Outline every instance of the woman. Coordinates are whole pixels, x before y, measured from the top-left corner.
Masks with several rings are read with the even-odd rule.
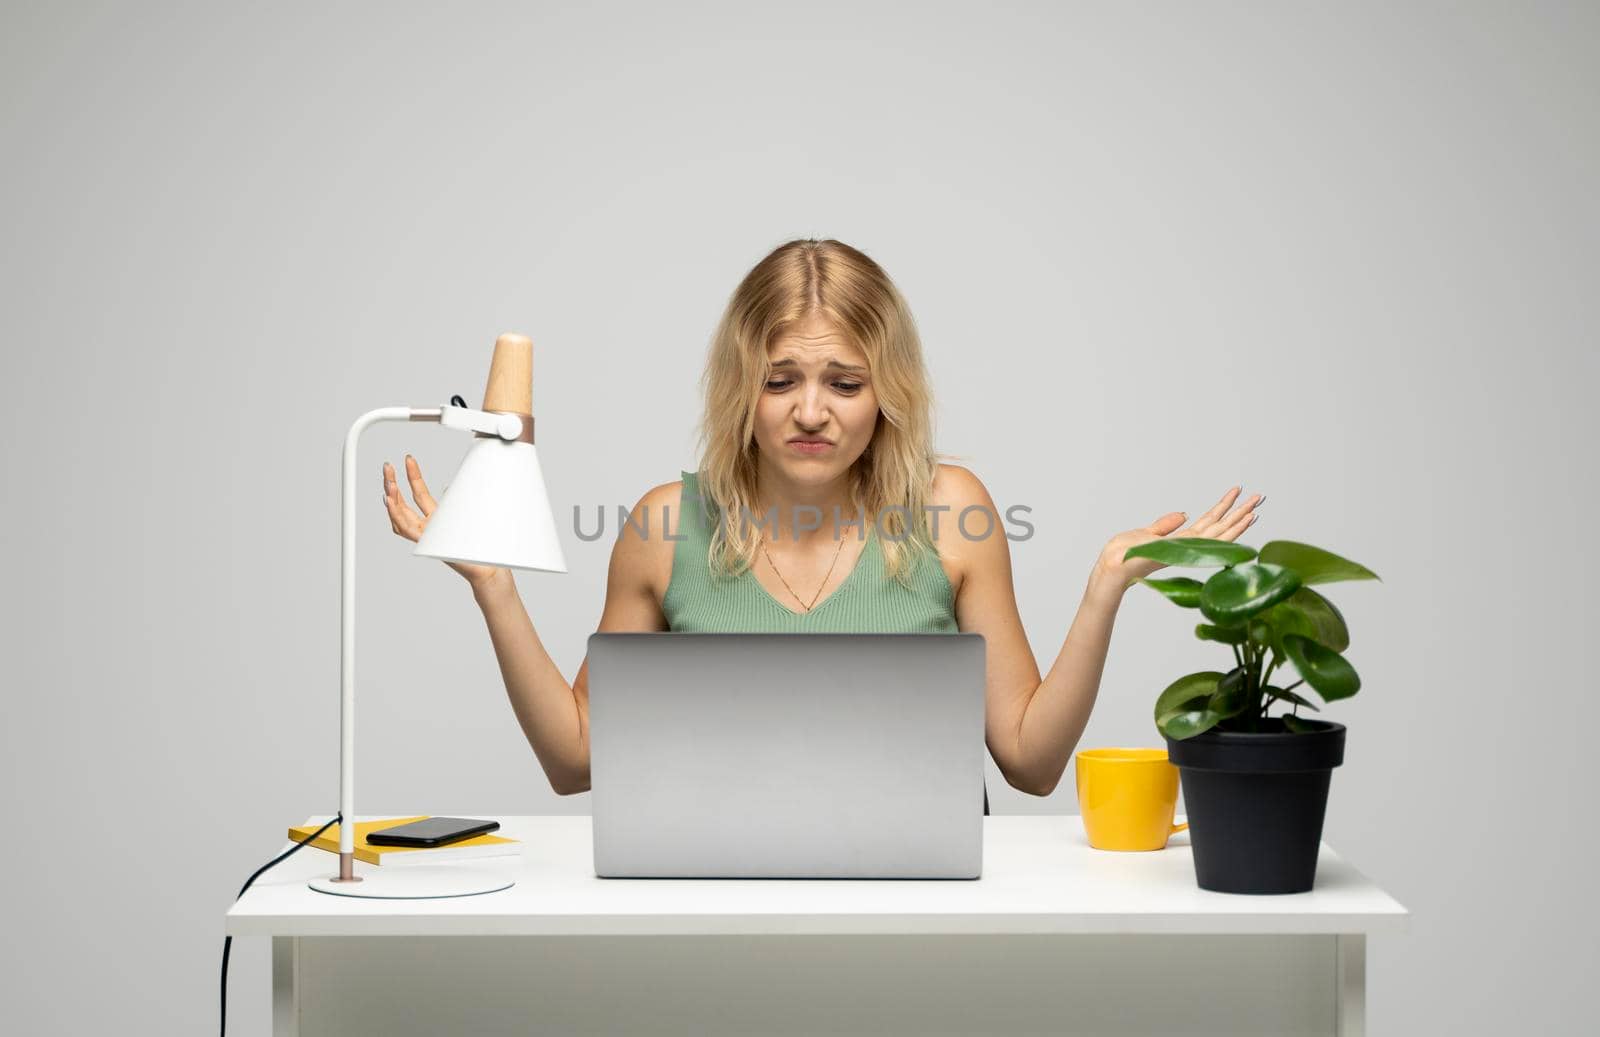
[[[600,631],[960,631],[981,633],[987,642],[985,743],[1009,784],[1040,797],[1054,790],[1087,723],[1096,696],[1117,608],[1131,582],[1162,567],[1148,560],[1122,560],[1130,546],[1173,535],[1235,540],[1255,519],[1260,495],[1238,508],[1239,486],[1188,526],[1178,511],[1111,538],[1092,567],[1078,611],[1052,668],[1042,680],[1017,612],[1005,526],[982,482],[964,467],[939,463],[931,442],[931,394],[911,313],[889,278],[873,260],[839,241],[796,240],[779,247],[754,267],[736,289],[714,336],[702,386],[705,396],[700,470],[646,492],[614,543]],[[540,642],[507,569],[451,563],[468,581],[484,615],[514,711],[555,792],[565,795],[589,789],[587,659],[569,686]],[[416,541],[435,506],[415,461],[405,459],[415,509],[401,496],[391,464],[383,465],[385,501],[394,532]]]

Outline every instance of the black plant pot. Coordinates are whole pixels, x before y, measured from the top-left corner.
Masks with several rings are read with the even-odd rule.
[[[1317,731],[1301,734],[1283,731],[1274,718],[1275,731],[1258,733],[1208,731],[1184,740],[1166,739],[1170,761],[1178,767],[1187,810],[1197,883],[1203,889],[1232,893],[1271,894],[1306,892],[1313,887],[1332,769],[1342,764],[1346,729],[1341,723],[1307,720]]]

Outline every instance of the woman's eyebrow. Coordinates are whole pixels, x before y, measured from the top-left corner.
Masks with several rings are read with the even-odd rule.
[[[855,373],[862,374],[869,373],[865,366],[845,364],[837,360],[830,359],[825,366],[838,368]],[[786,357],[771,363],[772,368],[787,367],[799,367],[798,363],[794,358]]]

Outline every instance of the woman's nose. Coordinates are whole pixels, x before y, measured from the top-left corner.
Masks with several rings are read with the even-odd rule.
[[[818,429],[827,423],[828,415],[820,390],[815,387],[808,387],[799,394],[796,416],[798,423],[809,429]]]

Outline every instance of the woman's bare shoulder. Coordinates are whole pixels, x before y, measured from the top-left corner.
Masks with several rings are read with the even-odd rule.
[[[684,483],[680,480],[655,486],[645,492],[625,514],[615,514],[617,544],[615,550],[616,563],[628,570],[631,579],[646,582],[658,602],[663,597],[671,575],[675,539],[681,519],[680,502]]]
[[[989,522],[981,514],[973,513],[962,519],[963,513],[973,506],[992,509],[993,504],[987,489],[977,475],[967,468],[959,465],[938,463],[929,495],[929,506],[939,509],[933,515],[936,544],[951,584],[958,592],[972,563],[972,542],[961,534],[963,527],[973,536],[980,535]]]
[[[974,505],[990,509],[994,508],[993,501],[986,487],[976,474],[969,469],[959,465],[939,463],[930,492],[930,504],[949,508],[947,514],[951,520],[957,519],[963,510]]]

